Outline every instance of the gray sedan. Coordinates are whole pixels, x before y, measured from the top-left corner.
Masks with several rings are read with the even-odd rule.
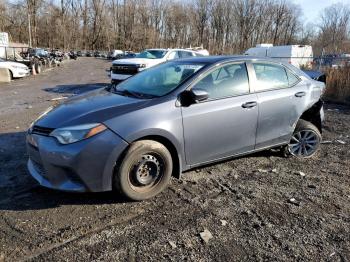
[[[34,122],[28,131],[27,140],[27,147],[29,155],[28,168],[31,175],[43,186],[55,189],[80,192],[117,190],[132,200],[143,200],[154,196],[164,190],[172,176],[179,178],[183,171],[206,164],[271,148],[281,148],[285,154],[303,158],[312,157],[317,151],[320,145],[323,114],[321,97],[324,87],[323,83],[313,80],[293,66],[270,60],[239,56],[233,57],[222,56],[218,57],[200,57],[171,61],[146,70],[115,86],[87,93],[74,97],[60,105],[45,112]]]

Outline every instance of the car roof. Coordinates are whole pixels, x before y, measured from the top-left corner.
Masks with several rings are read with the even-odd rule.
[[[146,49],[146,51],[152,51],[150,50],[159,51],[182,51],[193,52],[197,52],[201,50],[182,49],[184,48],[180,49],[182,48],[149,48],[151,49]]]
[[[231,62],[238,61],[250,61],[254,60],[270,62],[281,63],[282,62],[271,59],[259,57],[243,55],[231,55],[233,56],[227,55],[224,55],[220,56],[199,56],[197,57],[183,58],[176,61],[187,62],[202,63],[209,64],[213,64],[222,62],[226,62],[233,61]]]
[[[145,51],[166,51],[169,49],[156,48],[153,48],[149,49],[145,49]]]

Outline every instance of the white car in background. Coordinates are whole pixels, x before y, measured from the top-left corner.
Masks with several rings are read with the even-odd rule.
[[[121,59],[113,61],[110,74],[112,84],[117,84],[122,81],[138,73],[139,72],[151,67],[170,60],[177,59],[199,56],[203,56],[210,53],[206,51],[203,55],[203,50],[196,50],[196,51],[189,49],[148,49],[136,55],[136,57],[127,59]]]
[[[121,50],[112,50],[108,53],[107,58],[110,59],[115,59],[119,56],[124,55],[124,52]]]
[[[0,58],[0,68],[4,68],[9,70],[12,79],[13,78],[21,78],[29,75],[30,73],[29,68],[25,65],[20,63],[8,61],[4,60]]]

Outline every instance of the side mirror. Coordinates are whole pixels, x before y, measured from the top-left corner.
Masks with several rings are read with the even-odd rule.
[[[193,99],[195,102],[199,102],[207,100],[209,97],[209,95],[207,91],[203,89],[195,88],[194,88],[190,90],[192,94],[193,98]]]
[[[187,107],[191,105],[205,100],[208,99],[209,95],[208,92],[202,89],[194,88],[194,89],[185,91],[180,94],[179,101],[181,105],[182,106]]]

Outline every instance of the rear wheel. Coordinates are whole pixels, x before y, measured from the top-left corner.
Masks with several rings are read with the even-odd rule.
[[[307,121],[303,120],[299,120],[296,127],[294,131],[290,142],[286,148],[286,153],[300,158],[306,158],[314,156],[318,150],[320,146],[321,138],[321,134],[317,127],[311,123]]]
[[[132,144],[126,153],[124,158],[115,175],[114,186],[118,190],[129,199],[137,201],[144,200],[155,196],[164,190],[170,181],[173,167],[171,155],[165,146],[158,142],[150,140],[141,140],[143,141],[138,141]]]

